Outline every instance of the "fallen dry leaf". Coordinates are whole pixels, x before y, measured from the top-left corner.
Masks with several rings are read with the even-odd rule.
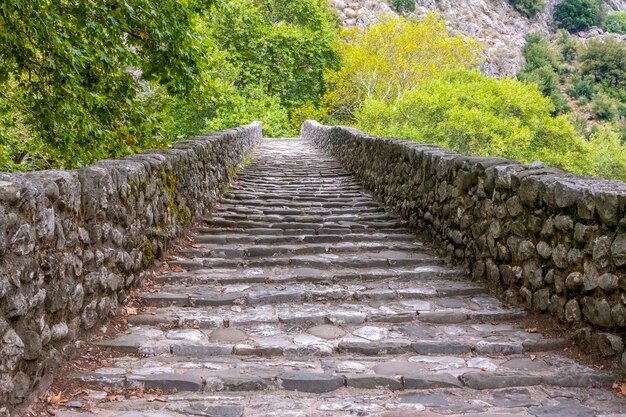
[[[163,398],[159,397],[155,397],[153,398],[149,398],[148,397],[147,402],[155,402],[153,401],[162,402],[167,402],[167,400]]]
[[[531,361],[532,361],[536,360],[537,356],[533,354],[531,354],[530,357]]]
[[[129,315],[138,315],[139,313],[138,308],[134,307],[126,306],[125,309],[126,314]]]
[[[51,391],[46,400],[49,404],[54,405],[62,405],[68,402],[68,400],[64,398],[63,399],[62,393],[60,390],[57,395],[52,391]]]
[[[173,265],[175,266],[171,267],[171,271],[174,272],[178,273],[186,271],[183,268],[177,265]]]
[[[118,398],[116,394],[110,394],[105,398],[105,402],[114,402],[118,400]]]
[[[613,387],[617,396],[626,397],[626,381],[625,381],[621,383],[617,383],[613,384]]]

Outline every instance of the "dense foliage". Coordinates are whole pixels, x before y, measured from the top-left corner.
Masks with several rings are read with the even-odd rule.
[[[593,26],[601,23],[602,15],[602,0],[564,0],[555,7],[554,17],[559,27],[563,28],[571,32],[575,32],[587,29]]]
[[[596,39],[589,41],[582,49],[580,58],[581,62],[581,71],[583,75],[589,75],[594,77],[595,81],[606,84],[607,86],[626,89],[626,43],[610,38],[608,38],[603,41]]]
[[[522,13],[529,17],[533,17],[539,13],[542,13],[545,9],[545,0],[511,0],[511,2],[516,9]]]
[[[394,8],[398,11],[402,13],[403,12],[414,12],[416,8],[416,1],[414,0],[391,0],[391,3]]]
[[[353,125],[373,133],[405,137],[452,148],[465,153],[503,156],[526,162],[539,159],[576,172],[626,179],[626,44],[614,40],[578,42],[564,30],[552,41],[543,34],[530,33],[523,51],[526,62],[517,79],[493,79],[476,71],[482,56],[481,46],[473,39],[451,34],[439,14],[431,13],[421,20],[389,18],[376,25],[340,31],[326,0],[137,0],[93,2],[89,0],[30,2],[11,0],[0,4],[0,170],[82,166],[98,159],[128,154],[203,132],[263,120],[266,136],[294,135],[304,118]],[[590,0],[564,0],[557,14],[559,23],[573,31],[587,15],[577,10]],[[513,1],[520,12],[531,15],[542,9],[543,1]],[[414,0],[393,2],[397,10],[414,9]]]
[[[339,59],[336,49],[338,28],[325,0],[311,0],[294,2],[290,0],[229,0],[222,3],[212,12],[211,33],[218,46],[225,54],[225,60],[238,71],[234,76],[234,85],[245,91],[256,91],[255,98],[261,94],[269,99],[276,98],[284,110],[285,122],[300,106],[317,105],[326,88],[323,72],[337,67]],[[287,134],[290,128],[287,122],[269,126],[275,135]]]
[[[0,4],[0,169],[9,170],[54,167],[68,168],[85,165],[97,159],[119,156],[155,146],[165,146],[174,140],[208,130],[227,127],[257,119],[266,121],[267,133],[279,135],[294,132],[290,117],[297,106],[318,102],[325,89],[323,71],[336,65],[338,58],[335,50],[336,22],[324,0],[287,1],[283,0],[215,0],[182,0],[137,0],[92,2],[88,0],[27,2],[12,0]]]
[[[421,82],[436,76],[444,71],[474,66],[479,61],[481,49],[477,42],[461,36],[450,36],[443,20],[435,13],[430,13],[427,17],[419,21],[411,21],[403,18],[386,20],[365,30],[354,28],[344,32],[344,41],[341,45],[342,66],[339,70],[330,72],[328,78],[333,89],[325,99],[330,111],[339,122],[349,122],[353,120],[355,108],[365,100],[371,98],[383,101],[392,101],[401,98],[404,93],[419,88]]]
[[[620,11],[609,14],[606,18],[603,27],[605,31],[610,32],[621,34],[626,34],[626,11]]]
[[[461,70],[447,73],[443,76],[430,79],[418,89],[407,93],[399,100],[389,105],[377,100],[368,100],[359,112],[358,126],[379,134],[406,137],[451,148],[464,153],[501,156],[527,162],[537,159],[572,170],[581,171],[580,158],[583,154],[583,143],[565,117],[552,117],[553,106],[550,99],[545,97],[534,87],[512,79],[497,80],[483,75],[476,71]]]
[[[200,66],[204,56],[200,47],[201,40],[192,28],[198,11],[207,6],[207,0],[191,0],[184,3],[174,0],[151,1],[139,0],[93,2],[88,0],[67,2],[45,0],[34,2],[13,0],[0,3],[0,110],[2,117],[0,125],[0,152],[6,168],[28,159],[37,166],[45,166],[50,163],[66,167],[86,163],[100,157],[128,153],[160,142],[152,116],[153,108],[144,105],[142,90],[159,87],[171,95],[183,94],[196,88]]]
[[[560,91],[559,78],[559,72],[563,61],[561,56],[557,51],[553,49],[548,40],[544,35],[538,32],[533,32],[528,35],[526,39],[526,43],[523,49],[523,53],[525,60],[525,64],[519,72],[518,77],[521,80],[537,84],[543,95],[550,97],[555,107],[554,112],[558,114],[571,110],[565,99]]]

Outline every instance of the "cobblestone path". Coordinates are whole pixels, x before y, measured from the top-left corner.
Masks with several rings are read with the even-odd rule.
[[[59,407],[56,414],[67,417],[94,416],[161,417],[202,416],[398,416],[626,416],[626,403],[612,393],[613,374],[580,365],[559,353],[568,345],[565,339],[547,338],[524,327],[525,311],[504,306],[481,286],[466,279],[462,270],[445,265],[424,242],[419,242],[403,223],[384,211],[337,163],[302,140],[266,139],[232,191],[226,194],[209,223],[197,229],[194,245],[175,254],[170,271],[155,278],[161,292],[142,292],[147,309],[129,317],[129,332],[100,344],[124,354],[110,367],[73,375],[95,389],[89,395],[92,401],[105,398],[104,387],[158,389],[165,391],[155,400],[153,395],[110,402],[102,401],[88,412]]]

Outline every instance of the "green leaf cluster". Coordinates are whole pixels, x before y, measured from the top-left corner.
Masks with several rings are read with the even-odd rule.
[[[339,67],[339,56],[337,51],[338,25],[325,0],[292,1],[288,0],[226,0],[213,9],[210,32],[219,49],[223,51],[225,60],[238,71],[233,81],[237,88],[255,90],[254,97],[263,94],[270,100],[279,103],[287,111],[287,119],[300,107],[310,104],[319,105],[321,98],[326,91],[325,71]],[[286,124],[278,130],[291,129]]]
[[[207,0],[163,0],[156,2],[148,0],[63,1],[49,0],[35,1],[7,0],[0,3],[0,108],[2,112],[0,136],[4,159],[18,165],[26,159],[37,161],[36,167],[54,166],[67,168],[84,165],[98,158],[123,155],[146,147],[163,145],[163,138],[151,107],[143,105],[154,88],[160,88],[172,95],[184,94],[197,87],[200,63],[203,58],[202,40],[193,29],[199,11],[208,6]]]
[[[533,17],[538,14],[543,12],[545,9],[545,0],[511,0],[511,2],[516,9],[528,17]]]
[[[416,7],[416,1],[414,0],[392,0],[391,3],[392,7],[396,10],[401,13],[410,13],[415,11]]]
[[[604,31],[621,34],[626,34],[626,11],[618,11],[608,15],[605,20],[603,27]]]
[[[564,0],[555,7],[554,16],[556,22],[558,26],[572,32],[576,32],[584,30],[601,23],[603,16],[601,0]]]
[[[526,43],[523,49],[523,54],[525,58],[525,64],[518,74],[518,79],[537,84],[543,95],[550,97],[555,107],[555,114],[568,112],[570,108],[564,96],[560,91],[559,74],[562,68],[562,57],[551,45],[546,36],[538,32],[531,32],[526,39]]]
[[[578,137],[565,116],[554,117],[550,114],[555,110],[550,99],[543,96],[536,86],[511,79],[496,80],[471,70],[451,71],[441,77],[431,79],[423,83],[419,89],[407,93],[399,100],[390,104],[377,100],[367,100],[359,111],[357,125],[365,130],[383,135],[403,137],[447,147],[466,154],[490,155],[506,157],[525,162],[529,162],[537,159],[578,172],[585,171],[580,159],[584,154],[584,141]]]

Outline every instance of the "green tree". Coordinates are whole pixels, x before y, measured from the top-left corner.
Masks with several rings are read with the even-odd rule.
[[[585,172],[586,157],[583,139],[579,137],[565,116],[552,117],[553,105],[550,99],[544,97],[536,87],[511,79],[497,80],[483,75],[476,71],[459,70],[450,72],[442,77],[425,80],[418,89],[405,93],[399,100],[389,103],[373,98],[366,101],[357,114],[357,127],[376,134],[397,136],[448,147],[467,154],[493,155],[516,159],[526,163],[537,159],[578,172]]]
[[[424,80],[440,76],[448,69],[470,68],[476,66],[480,60],[481,46],[476,42],[468,38],[450,35],[443,20],[437,13],[430,13],[421,21],[414,21],[402,18],[396,19],[389,19],[365,29],[353,28],[343,32],[344,41],[340,47],[342,65],[341,69],[329,72],[327,78],[334,88],[326,97],[326,103],[339,121],[344,122],[352,120],[356,108],[367,98],[374,98],[384,101],[392,101],[402,97],[406,92],[417,89]]]
[[[588,42],[583,49],[580,56],[581,70],[584,75],[590,75],[594,77],[597,82],[602,82],[606,83],[610,86],[623,89],[626,81],[626,43],[610,38],[603,40],[593,39]]]
[[[511,2],[516,9],[528,17],[533,17],[539,13],[542,13],[545,9],[545,0],[511,0]]]
[[[558,26],[571,32],[575,32],[587,29],[595,25],[600,25],[602,18],[602,4],[601,0],[564,0],[555,7],[554,17]]]
[[[604,23],[603,27],[605,31],[621,34],[626,34],[626,11],[618,11],[608,15]]]
[[[532,32],[526,38],[526,43],[523,49],[523,53],[526,62],[518,74],[518,78],[523,81],[536,83],[543,94],[551,98],[555,107],[555,113],[563,113],[569,111],[570,107],[560,91],[559,86],[559,77],[557,72],[561,69],[562,63],[560,54],[552,48],[546,36],[538,32]]]
[[[399,12],[403,13],[404,12],[414,12],[416,8],[416,1],[414,0],[392,0],[391,3],[394,8]]]
[[[338,65],[339,59],[336,47],[338,28],[326,0],[316,0],[295,1],[287,0],[225,0],[216,7],[211,15],[212,36],[221,50],[225,52],[225,59],[239,70],[238,78],[235,82],[236,86],[260,88],[268,97],[277,96],[282,104],[290,111],[306,103],[318,103],[326,90],[324,72]]]
[[[98,158],[121,155],[150,146],[164,144],[154,116],[144,104],[145,97],[155,85],[172,95],[181,95],[197,88],[200,62],[204,59],[202,40],[193,30],[198,14],[208,6],[208,0],[163,0],[156,2],[148,0],[100,1],[77,0],[72,2],[47,0],[32,2],[6,0],[0,5],[0,106],[5,112],[0,130],[1,152],[4,158],[18,164],[34,155],[46,166],[51,164],[66,168],[84,165]],[[22,136],[12,136],[18,131]]]

